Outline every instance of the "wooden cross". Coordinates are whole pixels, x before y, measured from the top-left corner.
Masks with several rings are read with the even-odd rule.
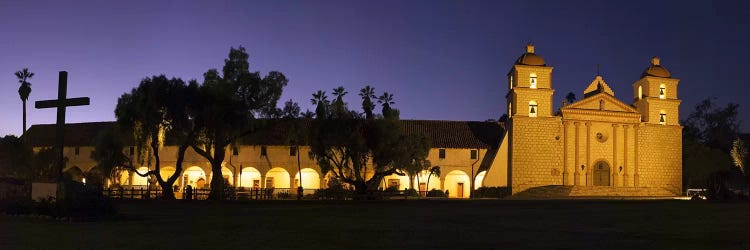
[[[62,173],[64,166],[64,157],[63,153],[64,143],[64,135],[65,119],[66,107],[71,106],[81,106],[90,104],[90,99],[87,97],[83,97],[67,99],[67,71],[59,71],[58,99],[49,100],[35,101],[35,109],[52,108],[57,108],[56,137],[55,145],[57,157],[56,167],[58,168],[58,181],[62,180]]]

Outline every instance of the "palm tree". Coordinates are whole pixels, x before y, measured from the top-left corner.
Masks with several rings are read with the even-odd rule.
[[[576,95],[572,92],[569,92],[566,96],[565,98],[566,100],[569,104],[575,102],[577,98],[576,99]]]
[[[342,115],[346,112],[345,105],[343,101],[343,96],[344,96],[349,93],[345,90],[343,86],[339,86],[339,87],[333,89],[333,95],[337,97],[333,104],[334,112],[337,115]]]
[[[20,71],[15,72],[15,76],[19,79],[18,80],[21,84],[18,91],[23,104],[23,134],[26,130],[26,103],[32,90],[31,89],[31,84],[27,81],[34,76],[34,73],[29,71],[28,68],[24,68]]]
[[[384,92],[379,98],[378,96],[378,103],[379,103],[383,106],[382,108],[382,112],[384,117],[388,117],[390,114],[391,110],[392,110],[390,106],[391,104],[395,104],[395,102],[393,102],[393,94],[389,94],[388,92]]]
[[[359,96],[362,97],[362,109],[364,110],[366,119],[372,119],[373,117],[373,111],[375,107],[374,102],[373,104],[372,99],[376,98],[374,90],[374,88],[368,85],[366,86],[360,90]]]
[[[327,113],[326,109],[329,102],[327,99],[327,95],[326,95],[325,91],[319,90],[315,93],[313,93],[313,98],[311,99],[310,100],[313,105],[316,105],[316,108],[315,113],[317,118],[325,118]]]
[[[429,169],[429,174],[427,180],[426,187],[428,190],[426,190],[426,193],[429,192],[429,186],[431,176],[434,175],[439,178],[441,174],[441,170],[439,166],[434,166]],[[427,196],[426,194],[424,195]]]

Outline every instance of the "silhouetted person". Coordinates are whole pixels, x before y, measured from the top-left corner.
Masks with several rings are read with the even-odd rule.
[[[189,200],[192,200],[193,190],[191,185],[187,185],[186,190],[186,194],[187,198],[185,199]]]

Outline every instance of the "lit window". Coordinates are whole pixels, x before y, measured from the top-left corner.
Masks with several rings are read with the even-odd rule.
[[[512,89],[513,87],[513,77],[511,74],[509,77],[509,89]]]
[[[659,98],[661,99],[665,99],[666,97],[666,93],[665,95],[666,89],[664,84],[661,84],[660,87]]]
[[[297,154],[297,148],[296,146],[292,146],[291,148],[290,146],[290,150],[289,155],[292,156],[296,156]]]
[[[445,149],[439,149],[439,159],[445,159],[446,155],[445,153]]]
[[[80,151],[80,147],[75,147],[74,153],[76,154],[74,155],[79,155]]]
[[[478,154],[477,150],[471,150],[470,153],[470,159],[474,160],[477,159],[478,155],[477,152]]]
[[[267,156],[267,147],[265,146],[261,146],[261,156]]]
[[[537,117],[538,111],[538,107],[537,102],[533,101],[530,101],[529,104],[529,117]]]
[[[663,111],[660,113],[659,124],[664,125],[666,124],[666,113]]]
[[[537,88],[537,75],[535,73],[531,73],[530,76],[530,88],[535,89]]]
[[[238,149],[237,147],[232,147],[232,152],[234,156],[237,156],[239,154]]]
[[[642,99],[643,95],[642,90],[642,86],[639,86],[638,89],[638,98],[639,100]]]
[[[512,103],[509,102],[508,105],[508,116],[509,118],[512,117]]]

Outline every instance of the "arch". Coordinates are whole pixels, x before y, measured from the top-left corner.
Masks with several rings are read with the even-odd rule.
[[[538,109],[538,105],[536,101],[532,100],[530,101],[529,102],[529,117],[537,117],[537,115],[539,111]]]
[[[234,186],[234,180],[233,171],[232,171],[228,168],[225,166],[223,166],[221,170],[223,179],[224,179],[228,182],[230,186]]]
[[[135,173],[132,173],[133,177],[132,176],[132,181],[131,185],[147,186],[148,184],[148,179],[147,177],[143,177]],[[137,169],[138,173],[142,173],[141,174],[148,172],[149,170],[147,167],[143,166],[138,168]]]
[[[484,179],[486,175],[487,171],[481,171],[475,176],[474,187],[475,190],[479,188],[480,187],[482,187]]]
[[[159,174],[162,179],[165,180],[172,176],[176,171],[177,170],[173,167],[160,167],[160,169]],[[178,180],[179,182],[179,179]]]
[[[383,177],[383,180],[381,184],[382,189],[394,188],[394,189],[398,190],[411,189],[411,184],[409,181],[409,176],[406,175],[400,176],[394,173],[388,176]]]
[[[290,177],[289,173],[285,169],[278,167],[269,170],[266,174],[264,186],[266,188],[290,188]]]
[[[83,175],[85,175],[87,179],[87,183],[90,185],[102,186],[105,184],[105,180],[104,182],[106,176],[100,167],[94,167],[90,169]]]
[[[433,174],[431,176],[429,170],[425,170],[420,173],[414,178],[415,184],[415,188],[423,195],[428,191],[433,189],[442,190],[440,176]]]
[[[666,118],[667,120],[667,116],[665,111],[663,110],[660,111],[659,120],[659,124],[664,125],[667,123]]]
[[[666,99],[666,85],[664,84],[660,84],[659,89],[659,98],[662,99]]]
[[[301,184],[304,189],[320,189],[320,174],[315,170],[311,168],[302,168],[301,171],[301,177],[302,175]],[[299,172],[294,175],[295,183],[295,187],[299,186],[300,182],[300,174]]]
[[[529,78],[529,84],[530,88],[535,89],[537,88],[537,75],[534,73],[530,73]]]
[[[596,186],[611,186],[610,176],[611,172],[611,170],[610,166],[606,161],[602,160],[596,162],[593,166],[594,166],[593,171],[593,185]]]
[[[79,167],[75,166],[73,166],[64,171],[64,176],[69,179],[78,182],[83,182],[83,178],[84,178],[83,172]]]
[[[182,178],[182,185],[184,189],[187,185],[191,185],[191,187],[200,189],[203,188],[209,188],[207,184],[207,180],[205,172],[203,169],[197,166],[192,166],[183,171]]]
[[[468,175],[464,171],[458,170],[452,170],[445,176],[444,191],[449,191],[448,196],[450,198],[469,198],[470,192],[470,179]]]
[[[255,168],[253,167],[244,167],[241,172],[240,175],[240,181],[239,186],[244,187],[261,188],[262,186],[261,179],[261,175],[259,171]]]

